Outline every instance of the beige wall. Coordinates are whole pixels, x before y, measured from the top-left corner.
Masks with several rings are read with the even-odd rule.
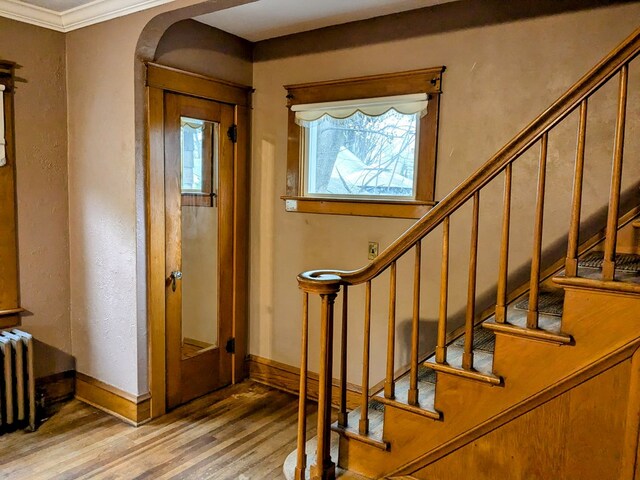
[[[23,329],[33,334],[37,339],[36,376],[41,376],[72,369],[69,303],[69,260],[68,237],[66,88],[65,81],[65,43],[63,34],[0,17],[0,58],[16,62],[19,66],[16,72],[15,115],[20,278],[21,304],[28,312],[23,318]]]
[[[635,4],[465,28],[461,27],[430,33],[432,26],[425,22],[425,35],[383,42],[385,31],[374,32],[369,45],[324,50],[308,45],[319,53],[305,54],[305,35],[289,38],[295,55],[286,56],[280,43],[278,53],[270,56],[268,42],[260,49],[263,60],[254,64],[254,89],[252,200],[251,314],[250,353],[294,365],[299,363],[300,299],[295,280],[297,273],[312,268],[351,269],[365,265],[367,241],[378,241],[383,249],[411,225],[411,221],[373,218],[286,213],[280,196],[285,192],[287,121],[283,85],[446,65],[443,83],[437,185],[439,199],[467,177],[636,27],[640,6]],[[569,128],[552,135],[549,153],[549,173],[544,245],[549,248],[567,232],[575,126],[572,122]],[[529,266],[538,148],[520,161],[515,174],[514,222],[512,232],[512,271]],[[595,172],[585,182],[585,211],[591,213],[606,203],[615,103],[593,119],[589,134],[588,166]],[[502,190],[501,181],[482,194],[478,294],[492,294],[496,277]],[[458,325],[465,300],[469,244],[468,207],[452,219],[450,310]],[[440,231],[424,242],[422,319],[423,344],[434,344],[440,256]],[[388,276],[374,283],[375,302],[372,341],[374,383],[382,378],[385,352]],[[357,288],[351,298],[349,381],[360,383],[363,291]],[[408,346],[411,297],[411,257],[400,262],[398,340]],[[638,152],[638,112],[631,118],[627,172],[637,180],[640,169],[631,152]],[[318,321],[311,321],[311,369],[317,368],[318,346]],[[615,85],[592,102],[593,106],[615,99]],[[399,349],[398,362],[407,363],[407,349]],[[632,94],[636,106],[640,100],[637,86]],[[636,72],[633,86],[640,84]],[[320,34],[306,39],[322,39]]]
[[[190,19],[171,25],[162,37],[155,52],[154,61],[161,64],[245,85],[251,85],[252,79],[252,44],[246,40]]]

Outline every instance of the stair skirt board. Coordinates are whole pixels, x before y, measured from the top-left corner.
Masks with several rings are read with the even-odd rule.
[[[633,254],[616,254],[615,260],[616,262],[616,270],[632,273],[640,273],[640,256]],[[579,267],[598,269],[602,268],[603,260],[603,252],[591,252],[579,261]]]
[[[556,290],[554,291],[548,291],[540,292],[538,304],[538,309],[539,313],[554,316],[561,317],[562,315],[564,299],[564,290]],[[528,296],[515,304],[515,308],[519,310],[528,311],[529,307],[529,298]]]

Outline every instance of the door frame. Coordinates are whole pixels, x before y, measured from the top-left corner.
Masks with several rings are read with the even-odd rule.
[[[233,200],[233,265],[232,334],[235,341],[235,352],[232,356],[232,383],[238,383],[247,377],[248,286],[249,222],[249,175],[250,169],[249,142],[251,101],[253,88],[216,79],[149,62],[146,67],[147,136],[146,175],[147,277],[148,339],[148,360],[151,419],[166,414],[166,380],[165,233],[164,92],[177,93],[228,104],[234,106],[234,123],[237,127],[237,141],[234,145]]]

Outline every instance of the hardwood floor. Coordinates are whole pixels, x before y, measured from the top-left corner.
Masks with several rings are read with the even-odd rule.
[[[281,479],[284,459],[296,446],[297,397],[248,381],[196,400],[138,428],[132,427],[94,408],[75,400],[65,405],[62,410],[47,421],[34,433],[16,432],[0,437],[0,479],[64,479],[198,479],[235,480]],[[315,425],[315,408],[309,408],[309,426]],[[309,428],[308,439],[315,435],[315,429]]]

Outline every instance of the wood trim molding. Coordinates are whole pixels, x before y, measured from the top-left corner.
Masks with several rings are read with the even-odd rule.
[[[593,363],[576,372],[557,383],[541,391],[494,417],[461,434],[431,451],[426,453],[389,473],[388,476],[412,474],[430,464],[528,412],[568,391],[626,360],[633,358],[640,346],[640,340],[634,340]]]
[[[386,217],[415,219],[422,218],[437,202],[374,200],[327,198],[296,196],[292,197],[282,196],[285,201],[285,211],[290,212],[313,213]]]
[[[224,81],[166,66],[149,62],[147,66],[147,86],[167,91],[175,92],[245,107],[251,107],[251,99],[252,87]]]
[[[441,86],[442,73],[446,70],[444,66],[430,68],[394,73],[309,83],[287,85],[283,86],[291,95],[288,99],[287,106],[300,104],[347,100],[353,99],[353,90],[358,88],[359,98],[367,98],[400,95],[412,93],[423,93],[438,94],[442,93]]]
[[[134,426],[138,426],[146,422],[151,419],[150,399],[151,395],[147,393],[139,396],[135,396],[80,372],[76,372],[76,387],[75,398],[106,412]]]
[[[253,355],[249,355],[249,378],[254,381],[267,385],[271,387],[297,395],[299,393],[300,373],[300,369],[283,363]],[[347,383],[347,408],[351,410],[357,408],[361,402],[361,388],[355,385]],[[311,400],[318,400],[318,374],[309,371],[307,378],[308,378],[307,391],[307,398]],[[332,404],[338,407],[340,398],[339,383],[337,379],[333,379],[332,398]]]

